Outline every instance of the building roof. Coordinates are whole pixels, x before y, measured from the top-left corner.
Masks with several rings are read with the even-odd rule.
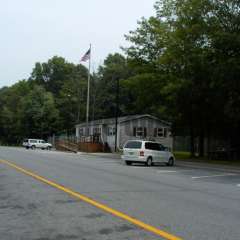
[[[164,124],[169,126],[172,124],[168,122],[160,119],[156,117],[149,114],[139,114],[137,115],[129,115],[121,117],[118,118],[118,123],[122,123],[138,119],[144,118],[148,118],[153,119],[159,121]],[[107,125],[114,124],[115,122],[115,117],[113,118],[100,119],[92,121],[89,122],[89,126],[96,125],[100,125],[104,124]],[[78,124],[77,123],[76,127],[82,127],[86,126],[86,122]]]

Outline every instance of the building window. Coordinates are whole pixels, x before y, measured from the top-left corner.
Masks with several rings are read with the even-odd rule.
[[[167,137],[167,128],[160,127],[162,128],[155,128],[154,131],[154,137],[159,137],[163,138]]]
[[[116,131],[115,127],[108,127],[108,136],[114,136]]]
[[[134,127],[133,130],[133,136],[138,137],[142,138],[140,137],[146,137],[147,135],[147,129],[144,127]]]
[[[95,128],[93,128],[93,135],[101,135],[101,128],[97,127]]]

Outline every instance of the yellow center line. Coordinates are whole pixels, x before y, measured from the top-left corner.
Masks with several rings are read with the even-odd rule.
[[[40,181],[51,186],[64,192],[69,194],[70,195],[87,203],[105,211],[120,218],[125,220],[142,228],[146,230],[164,238],[168,240],[183,240],[183,239],[173,235],[169,233],[152,226],[145,223],[128,215],[116,210],[98,202],[86,196],[76,192],[70,189],[60,185],[52,181],[46,179],[32,172],[14,164],[6,160],[1,160],[0,158],[0,163],[6,164],[7,165],[19,171]]]

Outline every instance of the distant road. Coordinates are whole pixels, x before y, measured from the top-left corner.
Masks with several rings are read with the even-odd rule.
[[[167,167],[163,165],[155,166],[149,168],[141,165],[127,166],[117,158],[108,158],[101,156],[87,155],[39,150],[26,150],[22,148],[16,148],[0,147],[0,239],[7,240],[66,240],[70,239],[93,240],[109,239],[113,240],[128,239],[134,240],[169,239],[175,240],[180,239],[193,240],[240,240],[240,171],[232,169],[225,169],[210,167],[202,167],[194,164],[182,163],[173,167]]]

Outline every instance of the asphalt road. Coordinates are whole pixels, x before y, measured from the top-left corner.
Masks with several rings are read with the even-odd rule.
[[[205,166],[198,164],[178,163],[173,167],[167,167],[163,165],[155,166],[149,168],[141,165],[127,166],[122,163],[120,159],[94,155],[64,153],[60,152],[39,150],[27,150],[20,148],[14,148],[0,147],[0,159],[8,161],[69,189],[91,198],[95,201],[150,225],[160,230],[186,240],[240,240],[240,169],[225,168],[220,166]],[[34,178],[0,161],[0,240],[66,240],[70,239],[93,240],[109,239],[113,240],[124,239],[138,240],[143,239],[167,239],[126,220],[113,215],[104,210],[76,198],[56,188]]]

